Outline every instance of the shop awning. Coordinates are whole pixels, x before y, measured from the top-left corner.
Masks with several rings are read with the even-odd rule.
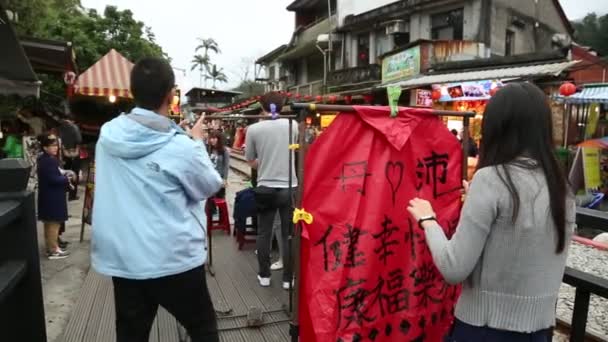
[[[557,76],[578,62],[579,61],[562,62],[508,67],[479,70],[472,70],[463,72],[439,74],[423,75],[412,79],[381,85],[381,87],[396,86],[400,86],[403,88],[412,88],[418,86],[423,86],[427,85],[453,83],[466,81],[483,80],[495,80],[519,78],[524,78],[546,76]]]
[[[71,42],[25,37],[21,37],[20,41],[31,64],[34,71],[61,75],[68,71],[77,72],[76,59],[74,50]]]
[[[76,94],[91,96],[108,96],[113,95],[117,97],[130,98],[132,97],[130,90],[130,74],[134,64],[127,59],[115,50],[113,49],[96,63],[80,75],[76,83]]]
[[[2,53],[0,53],[0,93],[5,95],[14,94],[25,96],[31,95],[35,97],[39,95],[40,82],[35,74],[8,18],[4,8],[0,5],[0,42],[2,42]]]
[[[588,85],[580,92],[568,97],[563,99],[568,103],[608,103],[608,84],[604,84],[600,85]]]

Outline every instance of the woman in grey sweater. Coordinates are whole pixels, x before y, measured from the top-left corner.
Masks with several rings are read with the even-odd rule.
[[[505,86],[490,101],[484,114],[480,157],[477,171],[467,193],[458,227],[453,237],[449,240],[435,219],[435,214],[429,202],[418,198],[411,200],[408,210],[424,229],[427,242],[435,263],[447,282],[454,284],[462,283],[463,289],[455,310],[456,320],[450,341],[490,341],[495,342],[550,341],[555,320],[555,307],[566,261],[568,248],[575,225],[575,204],[564,175],[554,154],[551,115],[551,111],[544,93],[537,87],[528,83],[518,83]]]

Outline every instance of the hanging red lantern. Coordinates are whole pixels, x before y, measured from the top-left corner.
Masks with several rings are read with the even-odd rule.
[[[570,96],[576,93],[576,86],[573,84],[569,82],[566,82],[560,86],[559,91],[562,96]]]
[[[441,91],[437,89],[432,91],[431,97],[433,101],[437,101],[442,97],[441,92]]]
[[[315,101],[319,103],[322,102],[323,102],[323,97],[321,95],[317,95],[315,98]]]
[[[290,98],[292,97],[292,93],[288,92],[287,91],[286,95],[289,99]]]
[[[364,95],[363,94],[364,102],[366,102],[364,103],[371,104],[372,100],[373,100],[373,96],[368,94]]]
[[[352,102],[352,97],[351,95],[348,95],[344,96],[345,103],[347,104],[351,104]]]
[[[329,103],[333,103],[332,104],[336,102],[337,98],[337,96],[333,95],[331,95],[328,97]]]
[[[295,96],[295,98],[299,100],[301,98],[301,94],[297,93]]]
[[[313,98],[309,95],[306,95],[304,98],[304,100],[309,101]]]

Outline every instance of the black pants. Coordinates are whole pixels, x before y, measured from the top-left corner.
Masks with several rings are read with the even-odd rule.
[[[79,157],[71,158],[64,157],[65,165],[65,169],[73,171],[76,175],[76,179],[73,185],[75,189],[70,189],[69,194],[69,200],[74,200],[77,198],[77,194],[78,186],[80,180],[79,178],[79,174],[81,167],[80,162],[81,164],[81,161]]]
[[[481,327],[473,326],[456,319],[453,328],[451,335],[445,339],[445,342],[528,342],[550,342],[552,339],[552,329],[547,329],[530,333],[523,333],[500,330],[487,327]]]
[[[204,267],[202,266],[180,274],[151,280],[133,280],[113,277],[116,314],[116,320],[117,342],[148,342],[151,328],[159,305],[163,307],[170,313],[186,328],[193,342],[219,342],[216,317],[206,282]]]
[[[282,257],[284,265],[283,272],[283,282],[290,282],[292,279],[292,269],[290,261],[291,260],[288,237],[291,236],[293,229],[293,209],[289,195],[289,189],[285,188],[265,188],[265,194],[261,195],[256,192],[256,204],[258,212],[258,223],[257,248],[259,268],[259,275],[262,277],[271,277],[271,271],[270,269],[271,263],[270,255],[272,243],[272,236],[274,221],[277,209],[279,212],[281,223],[281,240],[283,254]],[[292,188],[292,196],[295,195],[296,188]]]

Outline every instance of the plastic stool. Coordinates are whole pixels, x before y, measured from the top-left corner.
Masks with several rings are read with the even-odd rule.
[[[210,226],[208,228],[209,233],[214,230],[224,230],[229,236],[231,228],[229,218],[228,207],[227,203],[225,199],[214,198],[209,200],[210,202],[211,200],[219,212],[219,219],[214,221],[210,210],[207,210],[208,222],[210,222]]]

